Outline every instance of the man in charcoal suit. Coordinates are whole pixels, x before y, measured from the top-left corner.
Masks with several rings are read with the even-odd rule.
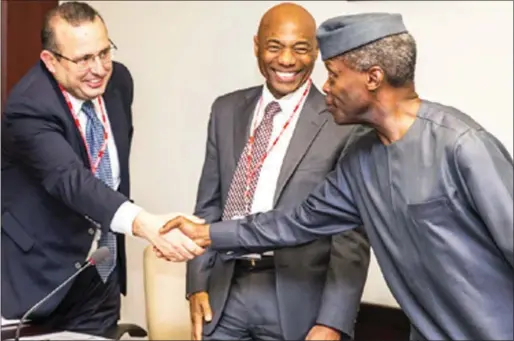
[[[261,72],[266,79],[265,85],[236,91],[220,97],[213,104],[209,124],[205,160],[199,185],[195,214],[210,223],[271,209],[287,210],[295,207],[312,191],[335,166],[350,136],[351,126],[339,127],[335,124],[325,106],[324,97],[311,82],[310,78],[318,53],[315,37],[316,25],[311,15],[302,7],[292,4],[282,4],[272,8],[263,16],[255,41],[255,52]],[[367,273],[369,261],[369,245],[361,230],[322,239],[302,246],[258,254],[239,254],[208,252],[187,264],[187,296],[190,301],[193,339],[251,340],[256,339],[292,340],[296,339],[331,340],[353,336],[353,329]],[[248,164],[248,150],[252,158]]]

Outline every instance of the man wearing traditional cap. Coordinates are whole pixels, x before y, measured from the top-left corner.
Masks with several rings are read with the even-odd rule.
[[[461,339],[502,340],[513,339],[513,165],[511,156],[500,142],[470,117],[454,108],[419,98],[414,85],[416,46],[398,14],[374,13],[336,17],[323,23],[317,33],[321,53],[329,75],[323,90],[327,93],[326,101],[337,124],[362,123],[372,128],[357,137],[336,170],[298,207],[287,214],[272,211],[238,220],[205,225],[196,225],[184,219],[176,219],[169,222],[163,231],[178,226],[201,245],[209,245],[215,249],[249,250],[265,247],[281,247],[303,243],[319,237],[355,228],[363,224],[389,288],[412,324],[411,338],[415,340],[430,339]]]

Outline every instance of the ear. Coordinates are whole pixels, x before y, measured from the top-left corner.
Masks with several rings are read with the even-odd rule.
[[[367,72],[367,87],[369,91],[374,91],[378,89],[381,85],[383,83],[385,74],[384,73],[383,69],[377,66],[372,66]]]
[[[43,50],[40,54],[40,58],[43,62],[49,71],[53,74],[56,72],[55,65],[56,61],[57,62],[53,54],[47,50]]]
[[[259,45],[258,37],[256,34],[253,39],[254,47],[254,53],[255,57],[258,57]]]

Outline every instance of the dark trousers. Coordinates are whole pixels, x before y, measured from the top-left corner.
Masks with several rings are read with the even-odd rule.
[[[36,323],[52,330],[64,330],[78,332],[107,337],[108,331],[115,327],[119,318],[121,302],[117,268],[116,268],[104,284],[95,267],[90,267],[82,272],[75,280],[66,296],[52,314],[43,320]]]
[[[278,304],[276,293],[275,276],[275,270],[271,269],[248,271],[241,271],[236,268],[232,284],[225,307],[218,323],[212,334],[208,335],[203,334],[203,340],[284,340],[280,324]]]

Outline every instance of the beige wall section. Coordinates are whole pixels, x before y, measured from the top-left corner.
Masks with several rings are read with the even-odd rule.
[[[134,118],[135,133],[131,164],[133,196],[137,203],[154,212],[178,211],[191,212],[194,202],[197,183],[203,159],[206,128],[211,102],[220,94],[261,82],[252,49],[252,40],[261,14],[276,2],[156,1],[90,1],[107,21],[111,37],[119,47],[117,58],[131,69],[135,82]],[[419,54],[417,75],[417,88],[423,97],[455,106],[468,113],[493,132],[512,152],[513,138],[512,92],[513,64],[512,2],[393,2],[387,1],[321,2],[299,2],[312,12],[318,22],[335,15],[365,11],[396,11],[403,14],[406,24],[419,43]],[[129,296],[123,300],[122,315],[124,320],[145,324],[142,270],[142,256],[145,243],[135,240],[128,240],[129,271]],[[174,315],[169,317],[169,322],[188,337],[188,319],[187,304],[184,298],[184,264],[172,265],[174,280],[169,286],[172,298],[168,303],[174,306]],[[373,260],[364,296],[365,301],[395,306],[395,302],[385,284],[375,261]],[[320,60],[312,77],[319,88],[325,78],[325,70]]]

